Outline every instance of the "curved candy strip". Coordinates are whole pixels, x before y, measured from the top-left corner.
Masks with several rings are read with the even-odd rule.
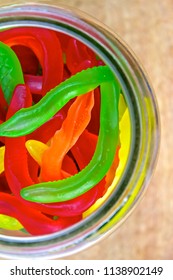
[[[0,213],[4,214],[17,219],[30,234],[35,235],[40,235],[53,233],[63,229],[81,220],[81,216],[70,217],[62,218],[60,217],[56,220],[49,218],[43,214],[41,212],[29,207],[26,207],[26,204],[20,201],[20,200],[13,196],[9,194],[3,193],[1,191],[0,196]]]
[[[131,132],[130,115],[129,110],[126,105],[126,109],[121,117],[119,128],[120,126],[120,149],[118,149],[119,164],[116,170],[116,172],[114,172],[114,179],[110,185],[108,181],[107,184],[109,184],[109,187],[107,191],[104,196],[96,201],[87,211],[82,214],[84,218],[89,215],[94,211],[98,209],[106,200],[114,189],[120,179],[125,168],[127,162],[130,149],[131,139]],[[112,172],[111,169],[110,172]]]
[[[98,138],[98,136],[89,132],[86,129],[81,135],[76,143],[71,149],[71,151],[78,165],[80,170],[81,170],[87,166],[87,165],[90,161],[94,153],[96,146]],[[87,150],[86,147],[86,142],[87,144]]]
[[[26,141],[25,145],[28,151],[31,156],[39,165],[40,166],[42,165],[42,161],[43,153],[50,147],[42,142],[35,140],[29,140],[27,141]],[[75,164],[71,158],[67,155],[66,155],[63,161],[64,165],[68,168],[65,171],[65,172],[62,170],[60,171],[64,173],[69,172],[69,168],[70,170],[70,174],[68,174],[69,177],[71,173],[72,174],[76,174],[78,171]],[[62,168],[63,170],[63,165]],[[66,175],[65,177],[67,177]]]
[[[117,146],[118,142],[118,135],[119,131],[118,126],[118,108],[119,90],[119,86],[115,79],[111,79],[113,81],[101,84],[101,107],[100,128],[98,140],[95,152],[93,157],[88,165],[81,171],[77,174],[71,177],[66,179],[53,182],[45,182],[28,187],[21,190],[21,194],[24,199],[37,202],[48,203],[56,202],[61,201],[66,201],[74,198],[85,193],[102,180],[105,175],[109,169],[113,161]]]
[[[0,147],[0,175],[4,170],[4,158],[5,150],[5,146],[1,146],[3,147]]]
[[[70,38],[68,42],[68,45],[66,51],[66,62],[67,66],[71,73],[71,74],[75,74],[81,70],[93,67],[97,65],[97,60],[96,62],[95,54],[85,45],[81,42],[74,38]]]
[[[43,77],[41,76],[25,75],[24,74],[24,78],[26,85],[28,85],[30,89],[30,91],[34,94],[39,94],[42,89],[43,79]]]
[[[53,136],[57,130],[61,128],[64,118],[65,120],[66,114],[63,109],[65,108],[63,108],[55,115],[49,120],[46,122],[40,127],[34,131],[28,136],[30,139],[34,139],[42,142],[46,144]]]
[[[130,117],[130,113],[128,107],[127,107],[121,119],[120,126],[120,132],[119,136],[121,145],[121,147],[119,151],[119,157],[120,161],[118,167],[116,171],[116,175],[114,179],[114,186],[117,184],[121,177],[123,173],[127,162],[130,149],[131,141],[131,128]]]
[[[43,75],[42,94],[46,94],[50,89],[54,87],[62,81],[63,75],[63,65],[62,52],[60,44],[57,36],[54,31],[43,28],[37,28],[27,27],[21,28],[15,28],[4,31],[0,33],[0,40],[9,45],[9,46],[13,46],[20,45],[28,47],[34,52],[38,59],[42,67]]]
[[[12,96],[12,94],[17,84],[24,84],[24,80],[22,71],[21,66],[19,62],[17,57],[12,49],[8,46],[1,42],[0,43],[0,84],[4,94],[4,96],[8,104],[9,104]]]
[[[91,114],[91,118],[90,122],[88,126],[88,131],[89,131],[94,134],[97,135],[98,135],[99,131],[100,121],[100,88],[96,88],[94,91],[94,106]]]
[[[43,154],[41,168],[41,181],[52,181],[62,179],[61,169],[64,157],[71,148],[76,142],[79,137],[87,126],[90,120],[91,116],[91,111],[93,107],[94,103],[93,92],[91,92],[81,96],[78,96],[74,102],[69,109],[67,116],[62,125],[61,129],[57,131],[51,140],[50,146]]]
[[[4,93],[3,92],[1,86],[0,87],[0,123],[2,123],[5,119],[8,106],[8,104],[6,100],[5,99]],[[1,138],[0,140],[1,142]]]
[[[125,100],[123,94],[120,94],[119,101],[119,120],[120,122],[127,108],[127,105]]]
[[[26,141],[25,145],[29,153],[37,163],[41,166],[43,153],[48,149],[48,146],[42,142],[34,140],[29,140],[27,141]]]
[[[17,222],[19,221],[15,219],[15,218],[7,216],[7,215],[0,214],[0,227],[1,229],[14,230],[19,230],[23,228],[23,227],[20,222]]]
[[[100,66],[98,67],[91,68],[82,71],[71,77],[60,84],[50,91],[36,104],[31,107],[22,109],[17,112],[7,121],[0,125],[0,136],[16,137],[21,136],[28,134],[32,132],[43,124],[47,121],[53,116],[69,101],[73,98],[77,96],[81,95],[94,89],[102,83],[115,80],[115,78],[112,73],[110,69],[106,66]],[[115,99],[115,94],[113,94],[113,98]]]
[[[13,138],[5,138],[5,157],[4,161],[6,178],[12,193],[19,197],[20,193],[20,189],[28,184],[32,184],[35,183],[31,180],[28,168],[28,162],[27,151],[25,145],[26,138],[24,135],[23,137]],[[24,107],[31,106],[32,102],[32,98],[28,87],[24,85],[18,85],[15,89],[7,113],[7,119],[11,117],[15,112]]]
[[[22,68],[23,74],[29,74],[34,77],[37,75],[38,75],[39,71],[41,72],[39,68],[40,68],[39,60],[38,59],[34,53],[29,46],[26,46],[22,45],[23,43],[22,37],[21,39],[21,43],[20,45],[11,45],[9,44],[14,52],[15,52],[20,62]],[[17,40],[13,39],[13,36],[9,38],[13,40],[13,44],[17,44]],[[11,31],[8,30],[9,36]],[[2,36],[2,32],[0,35],[0,39]]]
[[[78,173],[78,167],[76,166],[76,162],[75,164],[73,157],[72,159],[67,153],[64,158],[62,163],[62,167],[61,171],[62,173],[62,177],[65,178],[70,177],[70,176],[75,174]]]

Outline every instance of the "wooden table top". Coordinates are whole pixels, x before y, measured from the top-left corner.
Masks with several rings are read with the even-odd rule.
[[[64,4],[68,4],[90,14],[108,26],[118,34],[131,48],[142,63],[148,74],[157,97],[160,113],[162,132],[162,138],[158,163],[154,174],[144,197],[136,209],[121,226],[108,237],[92,247],[65,259],[101,259],[106,260],[110,259],[114,260],[119,259],[123,260],[132,259],[173,259],[173,154],[173,96],[171,98],[173,82],[173,0],[167,0],[162,1],[154,0],[77,0],[62,0],[60,1],[54,1]]]

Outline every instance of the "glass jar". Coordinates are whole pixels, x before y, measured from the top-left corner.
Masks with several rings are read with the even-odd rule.
[[[87,15],[71,8],[56,5],[56,1],[46,4],[38,4],[38,3],[3,6],[0,10],[0,31],[8,28],[29,26],[32,27],[41,27],[65,33],[78,39],[91,48],[111,69],[119,81],[123,90],[124,96],[130,112],[130,122],[131,130],[130,149],[128,153],[127,160],[122,173],[119,179],[116,183],[116,187],[98,209],[86,217],[80,222],[66,229],[56,233],[40,236],[21,236],[21,233],[17,231],[11,233],[2,229],[0,232],[0,256],[6,258],[45,258],[49,259],[67,256],[90,246],[110,233],[118,227],[130,213],[144,193],[154,168],[156,161],[158,152],[160,135],[159,121],[157,104],[149,81],[143,69],[133,53],[118,36],[101,23]]]

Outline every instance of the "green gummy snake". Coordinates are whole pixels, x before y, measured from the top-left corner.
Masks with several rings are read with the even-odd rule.
[[[24,199],[35,202],[46,203],[50,203],[66,201],[77,197],[85,193],[101,181],[108,171],[113,161],[118,143],[119,128],[118,111],[118,106],[120,87],[108,66],[99,66],[97,67],[91,68],[82,71],[73,76],[56,87],[49,92],[36,104],[29,108],[25,108],[20,110],[4,123],[0,125],[0,136],[16,137],[28,134],[33,131],[47,121],[71,99],[94,89],[100,85],[101,101],[100,123],[100,127],[96,149],[92,159],[86,167],[77,174],[62,180],[38,183],[27,187],[21,190],[21,195]]]
[[[24,80],[21,66],[19,61],[15,53],[10,47],[5,44],[1,42],[0,43],[0,83],[2,90],[4,94],[4,97],[8,104],[9,104],[14,90],[17,85],[20,84],[24,84]]]

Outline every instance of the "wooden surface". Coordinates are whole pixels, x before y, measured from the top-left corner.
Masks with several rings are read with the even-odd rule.
[[[158,164],[147,191],[143,199],[135,210],[122,226],[107,238],[91,248],[68,258],[71,259],[169,259],[173,259],[173,0],[167,0],[162,1],[154,0],[82,0],[69,0],[68,3],[92,15],[107,25],[122,37],[137,55],[148,73],[157,97],[160,111],[162,130],[162,138]],[[60,1],[65,4],[68,1]]]
[[[92,247],[65,259],[160,259],[173,259],[173,0],[167,0],[162,1],[156,0],[63,0],[57,2],[68,4],[82,10],[95,17],[107,25],[117,33],[133,50],[141,61],[149,76],[157,97],[160,111],[162,130],[162,138],[159,159],[155,172],[145,196],[136,209],[121,227],[104,240]]]

